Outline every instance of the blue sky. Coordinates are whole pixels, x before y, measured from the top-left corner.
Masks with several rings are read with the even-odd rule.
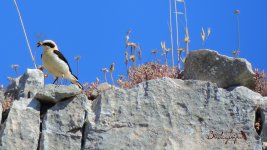
[[[152,49],[160,49],[160,41],[166,41],[169,48],[170,44],[169,31],[169,2],[166,0],[111,0],[99,1],[100,0],[60,1],[49,0],[43,1],[24,1],[18,0],[18,2],[33,51],[39,65],[41,64],[41,48],[37,49],[36,45],[38,38],[45,39],[52,39],[57,43],[61,51],[67,58],[75,73],[76,63],[73,56],[81,56],[79,68],[79,78],[81,83],[90,82],[94,81],[97,76],[103,82],[103,75],[100,70],[104,67],[108,68],[113,61],[116,65],[115,70],[115,77],[126,72],[124,61],[125,43],[125,34],[130,27],[133,31],[131,34],[131,41],[140,44],[143,52],[143,62],[151,61],[153,58],[150,53]],[[200,34],[202,26],[203,28],[211,27],[212,33],[204,47],[216,50],[220,53],[231,56],[231,51],[237,48],[236,21],[236,17],[233,12],[238,8],[240,11],[240,28],[241,52],[240,57],[245,58],[252,63],[253,68],[267,69],[266,57],[267,51],[266,47],[267,23],[266,15],[267,1],[263,0],[252,1],[246,0],[235,0],[231,1],[219,0],[187,0],[187,9],[190,39],[191,39],[190,50],[196,50],[202,48]],[[33,68],[33,66],[13,1],[1,1],[0,8],[0,34],[1,51],[0,60],[0,83],[6,85],[9,83],[7,76],[15,77],[15,72],[9,67],[13,64],[19,64],[19,73],[21,74],[28,68]],[[182,31],[184,27],[184,20],[182,15],[179,18],[181,34],[179,36],[184,37]],[[181,4],[179,4],[179,9],[183,11]],[[47,82],[51,82],[50,78]]]

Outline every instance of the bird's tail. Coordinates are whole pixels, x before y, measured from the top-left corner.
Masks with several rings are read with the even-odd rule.
[[[71,83],[77,85],[79,88],[83,90],[84,89],[81,83],[78,82],[78,78],[74,75],[72,73],[71,82]]]
[[[84,90],[83,86],[82,85],[82,84],[77,81],[74,83],[72,84],[76,84],[80,89]]]

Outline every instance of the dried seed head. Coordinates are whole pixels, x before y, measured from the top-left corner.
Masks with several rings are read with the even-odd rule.
[[[170,52],[171,49],[170,48],[166,48],[165,50],[165,54],[166,53]]]
[[[84,89],[85,88],[89,87],[89,86],[88,82],[87,82],[83,84]]]
[[[122,80],[124,79],[124,76],[123,75],[119,75],[119,79]]]
[[[204,30],[202,26],[201,38],[203,43],[205,41],[206,35],[205,31]]]
[[[190,41],[189,37],[187,35],[184,40],[185,43],[189,43]]]
[[[135,62],[135,55],[131,55],[130,58],[131,61],[134,62]]]
[[[210,26],[207,30],[207,37],[209,37],[211,33],[211,29]]]
[[[100,81],[98,77],[96,77],[96,83],[99,83]]]
[[[17,64],[12,64],[11,67],[12,69],[16,69],[20,66]]]
[[[236,50],[232,51],[232,53],[234,56],[238,56],[240,53],[240,51],[239,50]]]
[[[177,51],[180,52],[184,52],[185,50],[185,48],[178,48]]]
[[[105,74],[106,73],[110,71],[106,68],[102,68],[102,70]]]
[[[234,13],[237,15],[241,14],[240,13],[240,10],[237,9],[237,11],[236,9]]]
[[[15,78],[9,77],[6,78],[10,81],[15,81]]]
[[[128,42],[127,45],[127,47],[138,48],[138,44],[132,42]]]
[[[113,62],[110,67],[110,72],[113,72],[115,68],[115,63]]]
[[[150,52],[153,54],[155,54],[159,51],[155,49]]]
[[[162,41],[161,43],[161,47],[164,51],[166,49],[166,45],[165,41]]]
[[[75,56],[74,59],[78,61],[78,59],[79,61],[81,57],[79,56]]]
[[[184,41],[185,43],[189,43],[190,41],[189,35],[188,32],[188,28],[185,28],[185,37]]]
[[[128,63],[128,59],[129,61],[128,56],[128,52],[126,50],[125,55],[125,63],[127,66]]]
[[[117,82],[118,85],[123,86],[123,81],[120,79],[118,79]]]

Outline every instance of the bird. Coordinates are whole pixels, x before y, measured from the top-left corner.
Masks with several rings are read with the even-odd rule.
[[[37,43],[37,47],[43,46],[43,51],[41,55],[42,62],[47,71],[56,77],[53,83],[53,84],[60,78],[64,78],[68,80],[73,84],[76,84],[79,88],[83,89],[83,87],[79,82],[77,77],[73,74],[69,64],[67,60],[64,56],[59,50],[58,47],[54,41],[50,40],[43,40],[45,41],[40,41]]]

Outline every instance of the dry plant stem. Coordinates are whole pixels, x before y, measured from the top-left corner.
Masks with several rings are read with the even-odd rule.
[[[174,68],[174,50],[173,41],[172,26],[172,0],[169,0],[170,14],[169,13],[170,21],[170,28],[169,26],[170,30],[170,36],[171,44],[172,58],[172,65]]]
[[[106,72],[104,72],[104,77],[106,83],[107,81],[107,79]]]
[[[189,39],[188,23],[187,16],[186,4],[186,0],[184,0],[183,4],[184,2],[184,14],[185,18],[186,32],[188,33],[186,33]],[[189,51],[189,42],[190,41],[186,42],[186,57],[188,55]]]
[[[236,15],[237,23],[237,37],[238,47],[237,51],[240,51],[240,27],[239,14]]]
[[[32,60],[34,64],[35,69],[37,69],[37,67],[34,56],[33,55],[32,50],[30,46],[28,38],[26,32],[22,18],[19,8],[17,4],[16,0],[13,0],[17,10],[20,20],[21,24],[24,34],[27,44],[27,45],[29,49],[29,51],[31,55]]]
[[[110,75],[112,82],[113,87],[115,85],[114,82],[113,75],[112,71],[110,71]]]
[[[134,55],[136,59],[136,48],[134,46],[133,50],[134,48]],[[136,68],[136,61],[133,61],[134,68]]]
[[[167,55],[167,51],[165,54],[165,65],[168,66],[168,63],[167,58],[168,60]]]
[[[79,60],[77,60],[76,68],[77,76],[78,77],[79,77],[79,73],[78,75],[79,71],[78,69],[79,67]]]
[[[182,52],[178,50],[178,69],[180,72],[181,66],[180,67],[181,60],[181,54]]]
[[[18,76],[18,72],[16,68],[13,70],[15,70],[16,76]]]
[[[174,1],[175,7],[175,11],[176,17],[175,15],[176,19],[176,49],[179,50],[179,31],[178,28],[179,30],[178,26],[179,28],[178,20],[178,13],[177,4],[176,0]],[[180,55],[178,51],[178,69],[180,69],[179,56]]]

